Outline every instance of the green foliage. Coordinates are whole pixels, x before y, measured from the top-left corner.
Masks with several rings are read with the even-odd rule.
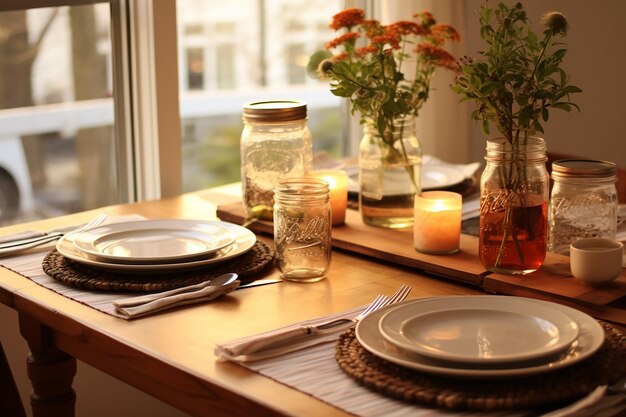
[[[401,21],[382,26],[378,21],[365,19],[361,9],[347,9],[333,17],[330,27],[342,32],[340,36],[327,44],[327,49],[335,53],[319,62],[326,55],[318,51],[310,57],[309,68],[319,63],[319,75],[330,80],[331,91],[334,95],[350,99],[352,112],[360,114],[362,123],[371,123],[384,141],[391,145],[394,140],[394,121],[407,116],[417,117],[419,111],[428,98],[431,79],[437,67],[452,68],[456,60],[442,46],[448,40],[459,41],[459,34],[449,25],[437,24],[430,13],[424,12],[415,15],[413,21]]]
[[[540,38],[528,28],[528,19],[521,3],[509,7],[501,3],[494,10],[485,3],[480,12],[480,34],[487,47],[480,53],[482,60],[461,59],[460,71],[451,87],[453,91],[462,96],[461,101],[474,101],[478,107],[472,112],[472,118],[482,123],[483,131],[489,135],[490,122],[512,144],[517,143],[520,133],[525,137],[536,132],[543,132],[543,123],[549,121],[550,109],[570,110],[579,106],[570,101],[570,94],[582,92],[579,88],[570,84],[570,77],[560,66],[567,52],[559,40],[567,31],[567,22],[562,14],[554,12],[544,15],[543,22],[547,27]]]

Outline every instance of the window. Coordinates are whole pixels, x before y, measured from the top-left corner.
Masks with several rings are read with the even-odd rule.
[[[308,77],[305,70],[309,55],[321,48],[335,34],[327,27],[331,16],[343,8],[343,1],[313,0],[265,0],[254,2],[247,0],[232,0],[226,8],[222,0],[177,0],[177,18],[179,27],[188,27],[192,24],[209,28],[198,37],[200,31],[178,33],[179,50],[188,50],[191,45],[204,51],[204,87],[199,90],[180,82],[181,121],[183,134],[183,190],[189,191],[240,180],[239,141],[243,125],[241,117],[243,104],[252,100],[290,97],[308,101],[309,123],[313,135],[315,151],[325,151],[336,157],[341,156],[345,148],[342,137],[341,113],[342,103],[329,92],[328,84]]]
[[[189,48],[187,51],[187,86],[189,90],[202,90],[204,87],[204,50],[200,48]]]
[[[4,34],[0,39],[0,222],[5,223],[35,219],[117,203],[126,199],[125,191],[119,187],[118,147],[114,98],[111,25],[109,3],[96,3],[86,5],[51,7],[21,10],[0,10],[0,26]]]
[[[18,222],[139,199],[156,198],[239,180],[239,138],[242,127],[241,112],[243,103],[261,98],[298,98],[309,102],[309,121],[317,151],[325,150],[335,156],[343,155],[341,101],[328,92],[328,84],[306,77],[304,69],[308,56],[334,35],[327,26],[330,17],[344,7],[341,1],[268,0],[223,2],[216,0],[93,0],[7,0],[0,3],[1,29],[21,27],[11,39],[18,53],[32,58],[27,71],[8,59],[0,59],[1,80],[13,80],[0,86],[0,222]]]

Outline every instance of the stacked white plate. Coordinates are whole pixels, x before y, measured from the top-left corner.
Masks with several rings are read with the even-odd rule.
[[[356,328],[356,337],[363,347],[375,355],[402,366],[427,373],[464,378],[506,378],[544,373],[572,365],[590,356],[600,348],[604,341],[604,331],[598,322],[590,316],[572,308],[549,302],[519,297],[489,295],[485,296],[454,296],[411,300],[373,312],[360,321]]]
[[[73,234],[66,235],[57,242],[57,250],[64,256],[77,262],[101,269],[129,272],[152,272],[195,269],[228,260],[247,252],[256,243],[256,236],[250,230],[231,223],[216,221],[182,220],[144,220],[138,221],[101,225]]]

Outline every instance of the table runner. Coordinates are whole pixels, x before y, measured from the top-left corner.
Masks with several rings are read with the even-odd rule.
[[[137,293],[132,293],[93,291],[83,290],[60,282],[49,276],[43,271],[42,264],[43,259],[48,254],[48,250],[13,257],[0,260],[0,266],[4,267],[25,277],[40,285],[66,297],[113,316],[123,318],[125,318],[115,311],[114,302],[137,296]]]

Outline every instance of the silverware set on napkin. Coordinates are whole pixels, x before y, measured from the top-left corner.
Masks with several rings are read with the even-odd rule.
[[[215,355],[221,358],[241,362],[253,361],[277,356],[306,347],[336,339],[338,334],[354,326],[367,315],[384,307],[404,301],[411,291],[411,287],[402,285],[394,294],[388,297],[381,294],[375,297],[373,301],[358,314],[351,317],[342,316],[329,320],[314,320],[303,324],[299,324],[230,342],[225,344],[215,346]]]
[[[41,232],[35,231],[25,232],[10,236],[8,239],[0,240],[0,256],[4,256],[13,255],[29,249],[37,247],[57,240],[64,236],[78,233],[101,224],[108,218],[107,214],[102,213],[84,225],[77,227],[61,228],[48,232]]]

